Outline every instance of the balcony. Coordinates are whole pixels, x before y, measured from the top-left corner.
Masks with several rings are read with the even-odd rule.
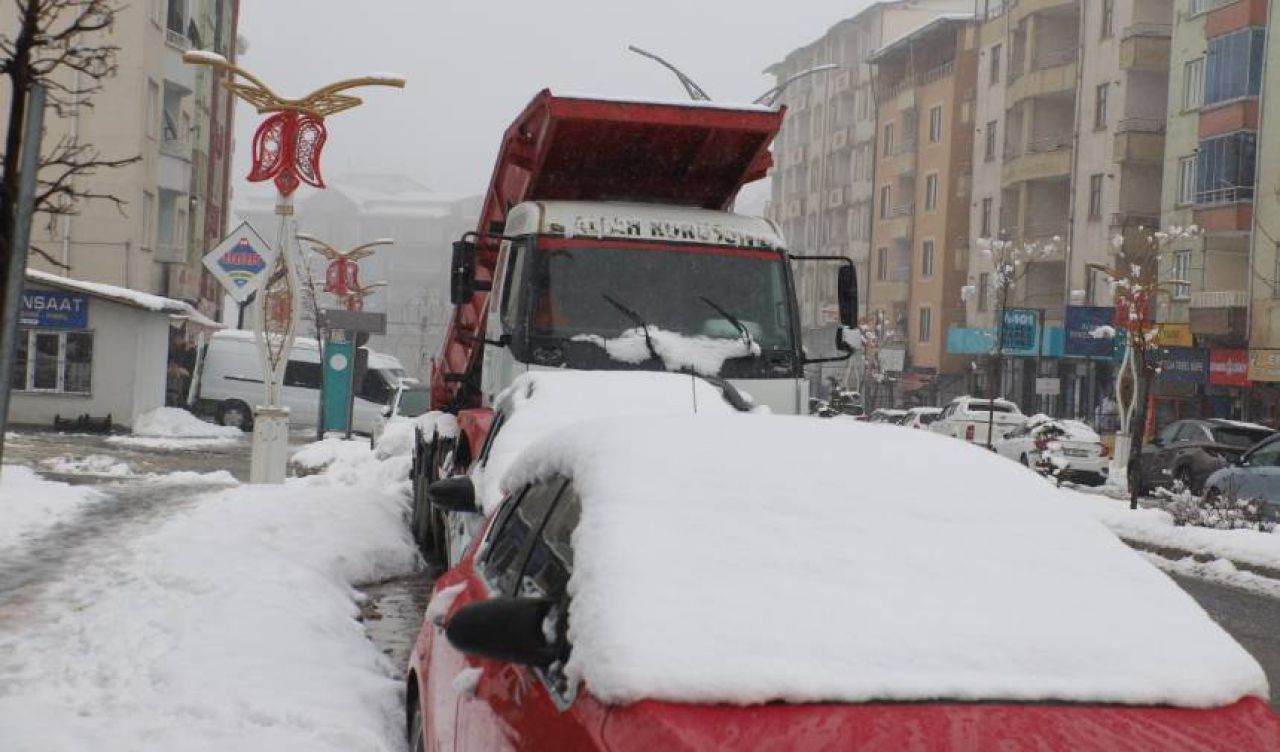
[[[1051,241],[1065,242],[1069,224],[1066,216],[1058,218],[1049,218],[1045,219],[1039,218],[1028,221],[1022,233],[1023,240],[1036,242]]]
[[[1066,53],[1052,54],[1047,53],[1037,60],[1043,64],[1029,71],[1015,80],[1011,77],[1007,92],[1007,102],[1011,104],[1029,97],[1074,93],[1075,89],[1077,64],[1074,48],[1067,58]],[[1045,61],[1064,60],[1056,65],[1044,66]]]
[[[1009,4],[1014,21],[1013,26],[1018,21],[1030,15],[1075,5],[1077,0],[1017,0]]]
[[[1163,24],[1139,23],[1125,28],[1122,33],[1120,48],[1120,68],[1125,69],[1167,71],[1169,67],[1171,25]]]
[[[1036,139],[1028,142],[1028,148],[1021,158],[1004,164],[1002,168],[1002,180],[1006,184],[1035,180],[1070,176],[1072,149],[1069,142],[1063,145],[1061,137],[1056,136],[1051,139]],[[1031,151],[1034,145],[1043,151]]]
[[[909,267],[899,279],[895,279],[903,270],[895,270],[890,272],[890,278],[887,282],[878,280],[873,283],[871,296],[876,305],[891,303],[906,303],[910,298]]]
[[[1164,144],[1165,120],[1156,118],[1135,118],[1124,118],[1117,124],[1116,133],[1113,143],[1113,161],[1124,163],[1154,165],[1162,164],[1164,156]]]
[[[1192,292],[1189,309],[1191,329],[1194,335],[1242,341],[1247,337],[1247,328],[1248,293],[1244,290]]]

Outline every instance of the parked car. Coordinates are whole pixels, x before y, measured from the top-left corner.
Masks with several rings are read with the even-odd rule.
[[[263,370],[254,333],[241,330],[222,330],[214,333],[200,355],[193,411],[212,415],[218,423],[247,430],[252,427],[253,407],[265,401]],[[290,424],[294,427],[314,427],[319,419],[319,399],[322,371],[319,347],[313,338],[295,338],[285,371],[281,394],[283,406],[290,408]],[[355,388],[352,425],[354,431],[367,435],[373,430],[375,421],[404,374],[403,366],[394,356],[368,351],[367,371]]]
[[[1204,491],[1206,498],[1213,496],[1225,496],[1229,498],[1259,500],[1266,506],[1264,517],[1273,521],[1280,521],[1280,434],[1276,434],[1253,447],[1232,463],[1212,473],[1205,482]]]
[[[1143,446],[1139,462],[1141,489],[1142,493],[1149,493],[1158,488],[1172,488],[1175,482],[1196,494],[1200,494],[1209,475],[1243,455],[1247,450],[1275,433],[1272,429],[1261,425],[1222,419],[1184,419],[1170,424]]]
[[[374,449],[389,423],[399,418],[415,418],[427,412],[429,408],[429,388],[416,379],[401,379],[388,403],[375,419],[370,436],[370,446]]]
[[[907,427],[918,429],[926,428],[936,421],[941,414],[942,409],[935,407],[915,407],[909,409],[897,424]]]
[[[885,423],[896,424],[906,415],[907,411],[902,409],[877,408],[866,418],[866,422],[875,423]]]
[[[1053,419],[1043,415],[1038,415],[994,442],[994,449],[998,454],[1061,480],[1070,480],[1096,485],[1105,482],[1108,471],[1109,451],[1097,433],[1081,421]]]
[[[1015,403],[1002,399],[989,400],[968,396],[963,396],[955,399],[944,408],[937,419],[928,427],[934,432],[976,443],[986,444],[989,427],[993,442],[1027,421]]]
[[[1058,503],[1058,491],[987,451],[918,431],[890,432],[851,421],[803,421],[768,415],[663,416],[606,419],[568,425],[529,442],[505,475],[506,495],[460,563],[438,578],[406,671],[407,733],[413,750],[828,750],[835,749],[1274,750],[1280,719],[1267,705],[1267,681],[1256,661],[1168,578],[1100,527],[1080,506]],[[434,483],[433,502],[459,513],[474,512],[477,491],[465,477]],[[1173,648],[1195,659],[1169,660]],[[920,457],[928,457],[932,472],[920,472]]]

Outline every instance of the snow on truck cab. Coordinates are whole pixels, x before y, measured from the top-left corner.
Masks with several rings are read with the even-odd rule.
[[[849,358],[847,339],[838,330],[828,357],[808,357],[801,344],[792,262],[816,262],[835,267],[840,326],[853,327],[857,309],[857,280],[852,260],[842,257],[802,257],[789,254],[779,230],[771,221],[730,212],[741,186],[764,177],[772,164],[769,147],[783,120],[783,109],[702,102],[643,102],[553,94],[539,92],[505,132],[477,229],[454,243],[449,295],[454,308],[439,354],[431,361],[431,410],[457,415],[457,435],[418,435],[415,445],[415,483],[431,482],[449,470],[463,471],[477,452],[493,418],[492,401],[522,373],[551,369],[606,371],[675,371],[723,379],[775,413],[800,414],[809,403],[804,364]]]

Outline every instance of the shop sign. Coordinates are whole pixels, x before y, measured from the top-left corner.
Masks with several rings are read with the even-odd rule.
[[[1071,357],[1112,358],[1115,346],[1115,337],[1093,337],[1092,332],[1102,326],[1111,326],[1115,316],[1115,308],[1105,306],[1068,306],[1065,315],[1065,355]]]
[[[881,372],[888,373],[899,373],[905,370],[905,350],[900,348],[883,348],[879,350],[878,357]]]
[[[1173,347],[1190,348],[1195,346],[1190,324],[1182,324],[1162,323],[1157,327],[1154,345],[1161,347]]]
[[[269,263],[274,257],[270,247],[248,222],[243,222],[203,258],[203,265],[237,303],[244,304],[263,284]]]
[[[1039,312],[1033,309],[1011,309],[1005,311],[1003,317],[1003,343],[1002,352],[1007,355],[1034,356],[1038,354],[1040,338],[1040,329]]]
[[[1249,360],[1247,375],[1249,381],[1268,382],[1280,382],[1280,349],[1252,349],[1248,351]]]
[[[26,289],[21,297],[20,326],[44,328],[83,329],[88,328],[88,298],[83,294],[55,291]]]
[[[1037,395],[1054,396],[1061,394],[1061,380],[1057,377],[1038,377],[1035,381],[1035,391]]]
[[[1226,386],[1248,386],[1249,380],[1249,352],[1245,350],[1233,349],[1210,349],[1209,380],[1210,384]]]
[[[1159,382],[1207,383],[1209,370],[1207,352],[1203,349],[1172,347],[1157,350],[1156,357],[1159,370],[1158,377]]]

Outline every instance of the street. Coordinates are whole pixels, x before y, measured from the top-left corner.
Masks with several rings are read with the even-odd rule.
[[[1266,672],[1271,689],[1271,706],[1280,710],[1280,631],[1276,630],[1280,622],[1280,600],[1250,593],[1243,590],[1181,575],[1170,575],[1183,589],[1200,603],[1216,622],[1225,629],[1254,656]]]

